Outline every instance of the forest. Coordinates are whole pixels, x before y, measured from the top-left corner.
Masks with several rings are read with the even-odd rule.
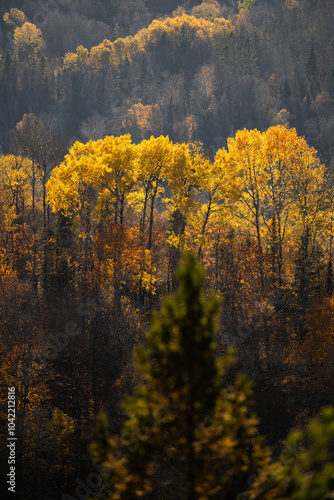
[[[15,388],[16,454],[15,458],[16,498],[24,500],[132,499],[165,500],[328,500],[334,496],[334,277],[333,273],[334,199],[334,1],[328,0],[0,0],[0,469],[9,474],[9,388]],[[0,498],[15,498],[4,479],[0,484]]]

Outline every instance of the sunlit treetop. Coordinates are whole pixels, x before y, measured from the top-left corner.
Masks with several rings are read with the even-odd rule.
[[[91,49],[88,56],[88,50],[85,54],[85,59],[84,64],[89,68],[96,70],[105,67],[113,66],[117,68],[121,63],[129,62],[150,47],[157,46],[164,41],[169,44],[173,48],[178,48],[186,39],[191,46],[195,46],[204,43],[211,43],[215,37],[228,35],[233,29],[231,21],[221,18],[217,18],[212,21],[183,14],[183,15],[161,20],[153,20],[149,27],[141,30],[136,35],[117,39],[113,42],[106,40]],[[67,53],[64,58],[63,64],[65,69],[68,68],[79,70],[83,69],[79,61],[82,61],[83,47],[79,46],[75,53]]]
[[[16,8],[11,8],[10,11],[5,13],[3,17],[3,18],[7,25],[11,27],[12,28],[20,27],[28,20],[23,12]]]
[[[25,22],[21,27],[16,27],[14,31],[14,46],[18,53],[24,57],[31,54],[38,55],[43,51],[45,47],[45,43],[42,32],[37,26],[29,22]]]

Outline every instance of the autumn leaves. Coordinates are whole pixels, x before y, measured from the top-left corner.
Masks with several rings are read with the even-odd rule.
[[[316,151],[308,146],[305,140],[297,135],[296,131],[280,126],[269,128],[266,132],[250,131],[239,131],[234,139],[228,139],[229,152],[242,167],[241,195],[234,206],[234,215],[233,219],[239,228],[249,229],[256,238],[261,257],[266,252],[270,253],[273,279],[281,285],[283,278],[284,252],[294,252],[299,245],[303,246],[302,250],[306,260],[316,245],[323,245],[330,226],[329,186],[326,182],[325,170],[316,155]]]
[[[235,137],[228,139],[228,147],[217,152],[213,161],[209,161],[200,144],[175,144],[166,137],[151,138],[134,145],[129,135],[118,137],[111,136],[84,144],[76,142],[60,166],[53,171],[47,186],[49,203],[55,212],[61,211],[67,216],[73,216],[80,235],[90,241],[97,228],[106,228],[110,222],[138,227],[141,234],[145,235],[146,249],[151,250],[155,217],[159,206],[171,216],[176,213],[181,214],[185,222],[182,231],[170,231],[168,242],[181,250],[193,248],[201,255],[204,249],[212,247],[218,237],[222,227],[228,224],[242,234],[249,234],[257,241],[260,256],[269,251],[272,258],[272,270],[279,283],[282,279],[284,253],[288,245],[292,247],[303,241],[303,253],[308,254],[317,237],[324,244],[330,221],[329,204],[329,194],[326,188],[325,171],[316,155],[316,151],[308,146],[305,140],[299,137],[294,129],[276,126],[262,133],[256,130],[238,131]]]
[[[226,157],[227,153],[219,152],[213,164],[206,158],[200,145],[173,144],[167,137],[150,138],[137,145],[133,144],[129,135],[118,137],[108,137],[85,144],[75,143],[61,165],[54,170],[48,184],[48,201],[55,212],[61,211],[67,216],[73,216],[80,235],[90,241],[97,228],[105,228],[112,222],[116,224],[125,224],[138,227],[146,242],[146,248],[151,251],[155,216],[158,209],[167,211],[171,215],[178,211],[187,222],[186,230],[182,232],[172,231],[168,242],[182,250],[192,244],[202,246],[208,244],[205,239],[213,219],[222,214],[226,208],[221,203],[224,198],[237,196],[232,186],[240,182],[234,174],[235,170],[231,169]]]
[[[99,45],[92,47],[90,51],[81,45],[77,47],[76,52],[69,52],[64,56],[63,65],[63,69],[70,69],[76,71],[93,71],[97,72],[103,69],[112,68],[117,72],[126,60],[128,62],[141,56],[150,48],[161,45],[167,42],[175,50],[170,52],[170,55],[173,59],[173,51],[177,52],[177,50],[187,37],[191,40],[192,50],[198,50],[203,49],[206,43],[212,44],[213,40],[231,33],[233,29],[231,21],[217,17],[213,22],[184,14],[173,18],[168,18],[161,20],[154,19],[149,27],[141,30],[134,36],[128,36],[125,38],[117,38],[115,41],[105,40]]]

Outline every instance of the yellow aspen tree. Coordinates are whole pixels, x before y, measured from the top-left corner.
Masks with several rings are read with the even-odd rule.
[[[112,235],[119,239],[119,244],[117,245],[111,243],[106,245],[105,251],[108,258],[107,263],[109,266],[109,274],[115,290],[122,288],[122,281],[121,276],[127,272],[127,268],[124,251],[124,245],[127,240],[128,247],[132,246],[132,241],[124,224],[126,220],[127,213],[131,208],[131,197],[136,185],[136,170],[135,161],[136,149],[129,134],[118,137],[106,136],[104,139],[97,141],[98,145],[96,160],[100,172],[99,183],[99,190],[100,196],[98,200],[97,207],[99,219],[99,227],[103,228],[107,226],[107,234]],[[116,294],[115,297],[118,309],[120,296]],[[145,267],[146,259],[143,254],[142,268]],[[133,250],[133,260],[135,260],[135,253]],[[140,252],[141,248],[137,251]]]
[[[245,129],[236,133],[235,138],[228,139],[228,151],[231,158],[240,165],[241,183],[242,194],[234,208],[234,213],[237,218],[246,222],[253,226],[255,229],[257,241],[261,254],[263,253],[263,249],[261,229],[263,222],[264,208],[265,204],[264,199],[264,187],[267,181],[267,176],[264,170],[263,165],[261,149],[263,140],[262,134],[256,129],[251,131]]]
[[[311,275],[314,271],[312,262],[318,249],[327,250],[327,234],[331,232],[332,205],[331,198],[331,185],[328,181],[325,168],[317,157],[315,149],[308,146],[304,138],[298,138],[298,146],[295,150],[295,156],[289,173],[291,204],[291,233],[298,251],[296,264],[297,268],[295,273],[298,279],[299,293],[303,316],[305,312],[310,291],[311,281]],[[295,130],[290,133],[296,134]]]
[[[106,222],[110,223],[112,218],[115,223],[123,223],[127,199],[134,186],[135,179],[133,162],[135,150],[130,135],[118,137],[108,136],[102,139],[84,144],[77,142],[73,145],[69,153],[59,167],[53,170],[51,177],[47,184],[48,192],[48,199],[54,211],[61,211],[68,216],[73,216],[81,225],[86,237],[90,240],[90,228],[92,221],[99,222],[105,217]]]
[[[173,157],[167,180],[167,187],[170,194],[165,200],[170,214],[179,221],[177,231],[173,230],[169,238],[169,243],[181,250],[190,249],[189,243],[184,232],[187,222],[196,208],[200,203],[198,196],[200,184],[194,163],[194,155],[187,144],[183,143],[181,144],[174,144],[173,151]]]
[[[199,187],[199,182],[194,163],[195,150],[191,151],[190,146],[184,143],[180,144],[173,144],[173,152],[171,164],[167,174],[166,184],[166,191],[164,201],[167,207],[168,221],[167,233],[168,237],[167,241],[169,249],[168,272],[168,288],[171,284],[171,289],[174,290],[176,286],[175,275],[175,271],[183,251],[191,248],[186,229],[192,215],[200,205],[200,200],[198,199]]]
[[[266,201],[264,193],[265,187],[267,180],[267,175],[264,170],[262,158],[262,148],[263,136],[257,129],[249,131],[245,129],[237,132],[234,138],[229,138],[227,142],[228,149],[228,153],[219,152],[227,165],[226,169],[228,170],[227,182],[230,187],[225,189],[225,196],[224,203],[228,206],[229,219],[232,224],[237,226],[239,231],[253,235],[257,242],[259,258],[259,271],[261,287],[264,288],[264,244],[263,240],[264,232],[264,223],[263,219],[266,212]]]
[[[284,267],[284,249],[286,245],[298,246],[298,234],[300,233],[299,240],[313,227],[316,219],[322,227],[326,219],[324,212],[324,201],[326,197],[324,186],[325,179],[324,170],[316,156],[316,151],[308,146],[305,140],[297,135],[296,130],[279,125],[269,128],[264,134],[256,130],[245,130],[236,132],[236,137],[228,140],[228,147],[229,155],[234,155],[234,161],[239,162],[241,170],[242,188],[242,197],[234,204],[233,213],[236,219],[244,222],[255,229],[255,235],[259,247],[261,259],[261,277],[263,282],[262,258],[267,247],[270,251],[272,262],[272,279],[279,286],[283,285]]]
[[[127,206],[127,199],[134,185],[134,171],[133,167],[134,147],[131,141],[131,136],[116,137],[112,136],[85,144],[77,142],[73,145],[69,153],[59,167],[53,170],[51,177],[47,184],[48,194],[48,200],[54,212],[61,212],[66,216],[72,216],[75,225],[79,228],[80,236],[85,237],[85,271],[88,265],[93,268],[92,239],[98,228],[107,227],[112,220],[115,224],[124,222],[125,210]]]
[[[50,178],[46,185],[48,191],[47,200],[54,212],[62,212],[64,216],[73,217],[73,222],[79,229],[80,236],[85,238],[85,272],[89,261],[92,266],[91,249],[93,230],[92,225],[94,218],[96,205],[98,194],[99,181],[101,172],[100,167],[96,162],[97,144],[91,141],[85,145],[77,141],[72,147],[69,153],[59,167],[57,167],[53,170]]]
[[[16,8],[11,8],[10,11],[5,13],[3,17],[3,18],[7,25],[11,27],[12,28],[20,27],[28,20],[23,12]]]
[[[134,160],[136,149],[129,134],[118,137],[108,136],[96,142],[97,146],[96,160],[100,173],[100,179],[99,179],[101,195],[99,201],[100,210],[112,205],[112,210],[114,222],[123,224],[128,200],[135,186],[136,177]]]
[[[90,52],[90,60],[95,71],[98,72],[102,68],[107,68],[110,64],[110,58],[113,45],[111,41],[105,39],[100,45],[93,47]]]
[[[195,247],[200,258],[203,247],[209,247],[213,245],[213,235],[229,216],[231,209],[240,196],[240,166],[237,160],[224,149],[218,151],[213,162],[209,161],[203,151],[203,147],[201,143],[183,144],[174,146],[174,160],[168,178],[168,186],[172,192],[168,204],[170,212],[182,214],[184,228],[182,232],[177,235],[174,230],[169,239],[170,243],[181,249]]]
[[[270,242],[272,261],[272,269],[273,281],[281,286],[283,282],[283,245],[286,239],[291,221],[291,206],[292,200],[291,195],[290,172],[293,171],[296,160],[299,156],[303,157],[303,150],[301,149],[301,140],[297,135],[296,130],[291,130],[283,126],[279,125],[278,126],[269,128],[263,135],[264,140],[262,146],[264,167],[267,177],[265,188],[266,201],[267,205],[264,221],[267,228]]]
[[[25,59],[27,59],[29,55],[39,55],[43,51],[45,47],[45,43],[42,32],[37,26],[29,22],[25,22],[21,27],[16,27],[14,31],[14,46],[18,53],[20,55]]]
[[[305,264],[308,258],[309,247],[312,237],[316,237],[315,228],[320,228],[328,219],[325,214],[328,203],[328,193],[325,187],[325,171],[316,155],[314,148],[309,147],[304,138],[298,136],[295,129],[290,129],[280,125],[270,128],[264,133],[263,152],[264,167],[268,177],[266,185],[267,215],[265,221],[270,239],[272,258],[273,278],[280,286],[283,281],[283,269],[284,261],[283,248],[289,241],[294,248],[302,244]]]
[[[31,170],[32,162],[28,159],[21,156],[7,155],[0,158],[0,207],[1,211],[4,215],[5,221],[5,226],[8,231],[12,230],[15,222],[24,215],[25,209],[29,203],[29,177]]]
[[[216,232],[217,228],[225,223],[236,202],[240,197],[240,166],[233,156],[224,149],[219,149],[212,163],[203,156],[196,158],[196,170],[200,183],[200,195],[201,203],[193,219],[193,225],[196,230],[195,242],[198,244],[198,257],[200,258],[202,252],[202,248],[212,246],[214,240],[212,236]]]
[[[164,184],[170,168],[173,156],[173,146],[168,137],[161,136],[157,138],[152,137],[148,140],[144,140],[138,145],[136,161],[137,165],[137,185],[136,200],[137,210],[139,209],[141,214],[140,225],[140,229],[143,235],[147,232],[148,234],[147,248],[151,250],[152,244],[152,236],[154,220],[154,211],[160,195],[164,193]],[[148,230],[145,229],[148,224]]]

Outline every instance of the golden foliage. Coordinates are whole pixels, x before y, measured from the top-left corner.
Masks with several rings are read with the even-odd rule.
[[[99,264],[99,274],[101,282],[105,287],[108,283],[112,284],[115,293],[119,294],[123,288],[129,288],[133,290],[144,289],[154,294],[155,289],[154,284],[156,280],[153,274],[155,270],[152,263],[150,250],[145,249],[140,232],[137,228],[129,228],[122,224],[114,224],[110,225],[107,231],[102,231],[97,234],[95,238],[96,251]]]
[[[211,44],[217,37],[224,37],[230,33],[233,29],[231,21],[220,18],[215,19],[214,22],[200,18],[183,14],[183,15],[172,18],[167,18],[163,20],[154,20],[148,28],[143,29],[133,36],[129,36],[125,38],[119,38],[113,42],[105,40],[100,44],[90,50],[89,55],[87,50],[82,61],[85,67],[95,71],[101,68],[112,67],[116,69],[127,61],[131,61],[152,46],[157,46],[163,37],[170,46],[171,49],[179,47],[182,42],[183,33],[185,33],[188,41],[192,48],[202,43],[207,43]],[[66,54],[63,62],[64,68],[70,68],[74,70],[82,69],[78,61],[79,57],[78,50],[83,54],[83,47],[80,46],[75,53],[70,53]]]
[[[29,22],[25,22],[21,27],[16,27],[14,31],[14,45],[18,53],[24,56],[31,54],[35,55],[39,55],[43,51],[45,47],[45,43],[42,32],[37,26]]]
[[[256,130],[237,131],[235,138],[228,138],[228,149],[219,149],[212,163],[206,157],[200,144],[174,144],[164,137],[150,138],[134,146],[129,135],[117,137],[110,136],[83,144],[78,142],[74,144],[61,166],[54,170],[47,185],[49,201],[54,211],[62,210],[65,215],[74,215],[86,234],[91,223],[124,222],[125,213],[131,207],[141,214],[140,228],[143,233],[148,215],[150,220],[150,235],[152,235],[153,212],[159,197],[165,196],[164,201],[170,214],[178,210],[186,222],[185,234],[170,234],[170,243],[187,247],[194,245],[199,249],[211,246],[214,240],[210,237],[223,222],[228,220],[239,228],[253,233],[261,250],[273,240],[277,241],[279,256],[283,257],[283,245],[293,245],[297,236],[300,240],[307,231],[314,235],[323,233],[330,223],[328,210],[329,200],[325,185],[325,171],[316,156],[316,151],[308,146],[305,140],[297,135],[296,130],[277,125],[262,133]],[[139,104],[132,107],[132,119],[136,121],[143,132],[148,132],[154,108]]]
[[[20,27],[28,20],[23,12],[16,8],[11,8],[10,11],[5,13],[3,17],[4,21],[12,28],[16,27]]]
[[[29,178],[31,174],[32,164],[30,160],[21,156],[10,155],[0,156],[0,209],[3,214],[3,221],[6,231],[13,231],[17,218],[23,215],[24,209],[31,204],[29,184]]]

